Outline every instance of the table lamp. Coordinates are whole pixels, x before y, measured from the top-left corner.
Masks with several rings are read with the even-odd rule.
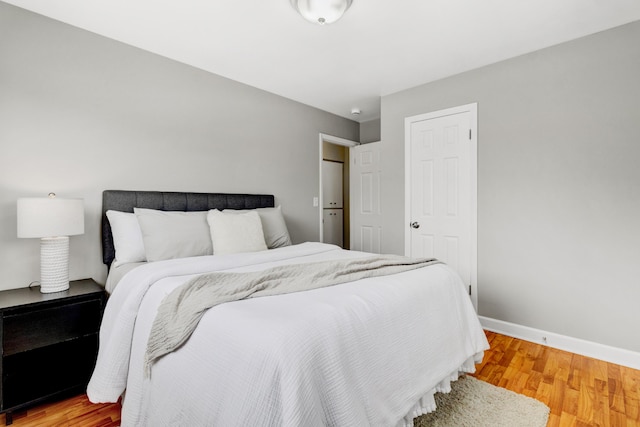
[[[43,294],[63,291],[69,289],[69,277],[68,273],[69,257],[69,236],[84,234],[84,208],[82,199],[71,199],[57,198],[54,193],[49,193],[48,197],[38,198],[20,198],[17,202],[17,234],[19,238],[41,238],[41,259],[40,290]]]

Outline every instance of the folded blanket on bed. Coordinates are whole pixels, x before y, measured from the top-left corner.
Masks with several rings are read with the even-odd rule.
[[[399,273],[439,263],[436,259],[414,259],[393,255],[377,255],[368,258],[329,261],[281,266],[261,271],[246,273],[215,272],[198,276],[176,289],[165,298],[159,308],[150,333],[145,358],[145,370],[148,377],[150,374],[150,367],[156,360],[180,347],[192,334],[206,310],[220,304],[244,299],[305,291],[368,278]]]

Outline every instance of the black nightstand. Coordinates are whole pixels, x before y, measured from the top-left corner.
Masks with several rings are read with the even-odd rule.
[[[97,355],[99,330],[107,294],[92,278],[70,282],[70,290],[42,295],[38,287],[0,291],[0,375],[0,413],[6,412],[6,424],[12,424],[12,413],[49,399],[83,393],[94,368]]]

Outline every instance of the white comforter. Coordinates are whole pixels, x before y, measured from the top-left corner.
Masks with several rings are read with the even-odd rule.
[[[210,309],[186,344],[153,365],[150,378],[144,378],[143,363],[147,339],[158,305],[167,294],[194,275],[212,271],[255,271],[278,265],[367,256],[362,252],[344,251],[335,246],[317,243],[307,243],[268,251],[234,255],[199,257],[153,263],[136,268],[123,277],[108,301],[101,330],[98,361],[87,391],[91,402],[115,402],[126,389],[122,413],[122,426],[389,426],[409,424],[412,417],[434,409],[432,395],[439,385],[445,388],[458,371],[470,371],[488,345],[462,282],[450,268],[440,264],[391,276],[378,277],[310,291],[227,303]]]

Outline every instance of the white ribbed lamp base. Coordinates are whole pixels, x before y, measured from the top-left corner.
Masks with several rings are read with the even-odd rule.
[[[65,236],[61,237],[41,238],[41,268],[40,291],[43,293],[50,293],[63,291],[69,288],[68,270],[69,260],[69,237]]]

